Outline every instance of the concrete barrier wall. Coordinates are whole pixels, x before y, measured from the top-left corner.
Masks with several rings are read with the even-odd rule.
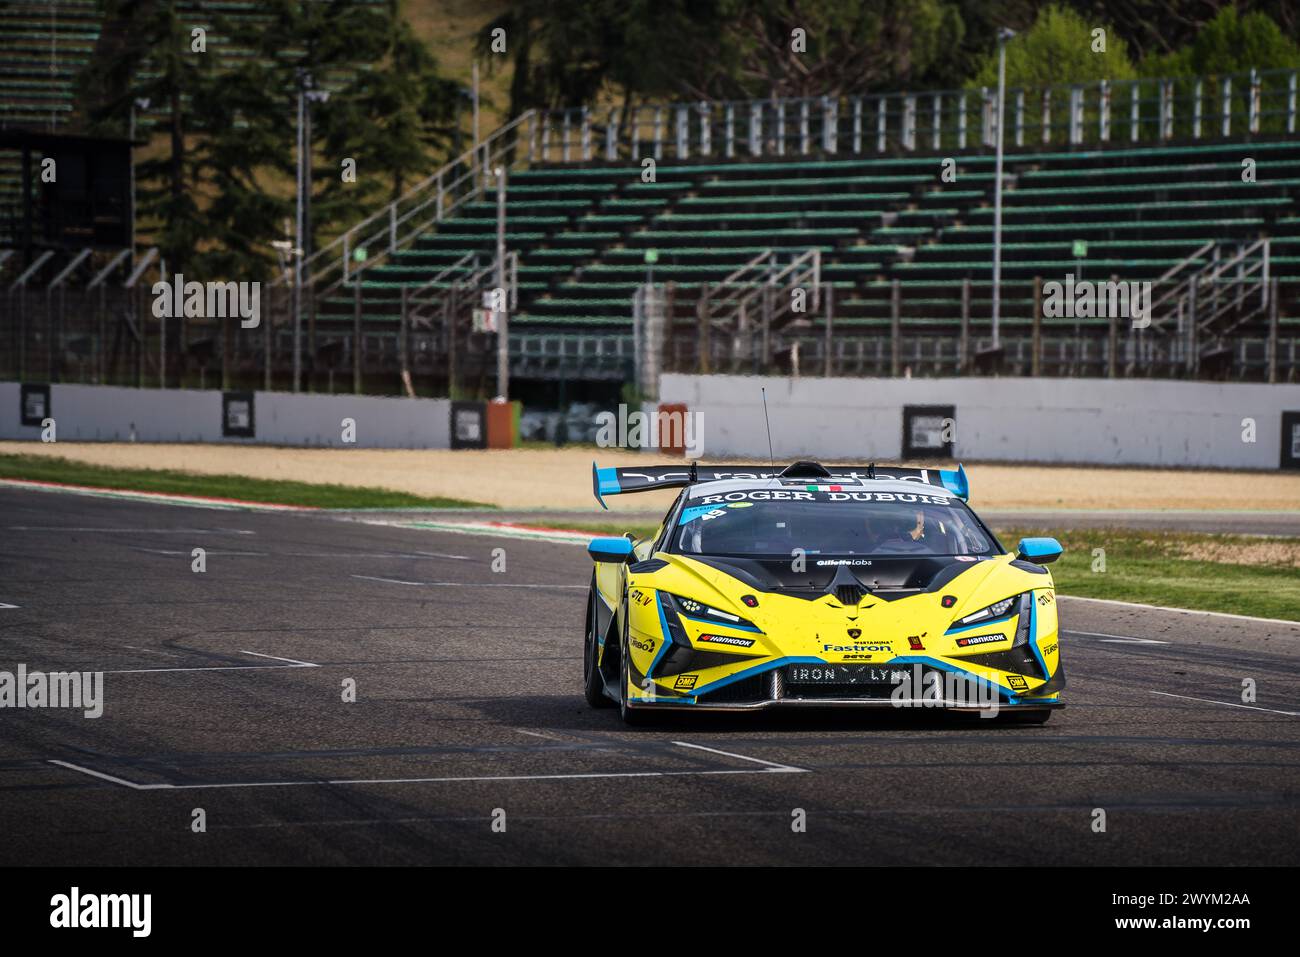
[[[1278,469],[1282,458],[1282,412],[1300,410],[1300,386],[1133,380],[999,378],[905,379],[843,379],[664,375],[660,388],[660,402],[684,402],[692,412],[703,415],[704,457],[768,455],[760,388],[766,386],[773,447],[778,460],[804,456],[827,461],[838,458],[893,460],[902,459],[904,406],[955,406],[954,458],[967,460],[1258,469]],[[1255,442],[1243,441],[1244,418],[1255,421]]]
[[[389,448],[447,448],[450,444],[450,404],[447,400],[254,392],[254,437],[223,436],[223,397],[220,391],[134,389],[117,387],[51,384],[50,409],[60,441],[215,442],[296,446],[342,446],[342,419],[354,419],[356,442],[348,447]],[[0,438],[40,440],[41,427],[21,425],[20,384],[0,382]]]

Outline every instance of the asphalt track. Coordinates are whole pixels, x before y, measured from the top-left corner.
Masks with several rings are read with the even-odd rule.
[[[342,521],[322,515],[221,511],[0,489],[0,604],[0,645],[0,670],[105,671],[104,716],[54,709],[0,710],[0,865],[224,864],[1294,864],[1300,856],[1300,626],[1156,611],[1062,599],[1069,706],[1040,729],[930,713],[691,716],[651,730],[624,729],[614,711],[590,711],[581,699],[581,627],[589,565],[583,550],[571,545],[464,535]],[[206,548],[207,572],[190,571],[194,547]],[[1257,700],[1242,703],[1242,680],[1257,682]],[[506,571],[492,571],[494,548],[505,548]],[[346,678],[356,681],[356,703],[341,700]],[[206,832],[191,829],[196,808],[206,815]],[[799,808],[807,830],[791,828]]]

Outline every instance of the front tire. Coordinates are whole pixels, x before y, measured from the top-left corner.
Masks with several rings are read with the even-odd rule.
[[[597,663],[597,656],[599,651],[597,603],[600,599],[597,593],[594,578],[589,595],[587,614],[586,632],[584,640],[584,697],[588,705],[593,708],[612,708],[613,703],[605,692],[604,680],[600,673]]]

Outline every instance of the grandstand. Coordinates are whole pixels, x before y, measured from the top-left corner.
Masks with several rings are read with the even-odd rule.
[[[987,89],[861,97],[642,106],[628,118],[580,109],[525,114],[358,224],[325,224],[327,244],[307,260],[301,298],[283,276],[268,291],[266,327],[251,333],[188,319],[167,343],[139,316],[139,291],[115,305],[96,292],[79,311],[73,282],[62,283],[56,305],[46,286],[65,266],[57,257],[15,291],[15,259],[0,274],[7,311],[24,313],[21,347],[0,374],[140,383],[176,363],[174,382],[289,387],[294,343],[292,315],[301,314],[308,389],[492,394],[494,336],[477,317],[483,292],[497,282],[497,166],[506,167],[505,229],[512,379],[525,394],[554,396],[557,382],[607,391],[653,370],[916,376],[980,373],[1295,381],[1300,380],[1300,147],[1297,143],[1296,73],[1240,75],[1008,91],[1000,323],[994,340],[992,300],[995,112]],[[0,125],[20,129],[77,126],[76,75],[112,38],[94,0],[0,6]],[[1150,330],[1111,318],[1043,319],[1043,285],[1066,277],[1152,281],[1157,306]],[[180,3],[193,21],[265,17],[254,2]],[[213,37],[215,53],[226,70],[253,55]],[[51,347],[32,331],[56,326],[77,348]],[[0,209],[17,175],[0,153]],[[805,312],[791,304],[796,288],[809,294]],[[1254,161],[1254,181],[1242,178],[1245,159]]]

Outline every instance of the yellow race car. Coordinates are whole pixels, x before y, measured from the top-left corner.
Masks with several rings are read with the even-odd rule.
[[[782,707],[944,708],[1042,724],[1058,706],[1064,682],[1053,577],[1045,566],[1060,556],[1062,547],[1052,538],[1026,538],[1010,554],[967,505],[968,483],[965,470],[841,467],[799,461],[785,468],[684,466],[592,469],[595,497],[665,488],[682,489],[653,538],[595,538],[587,548],[595,563],[588,602],[584,655],[585,698],[592,707],[619,706],[623,719],[632,724],[661,709],[747,710]]]

